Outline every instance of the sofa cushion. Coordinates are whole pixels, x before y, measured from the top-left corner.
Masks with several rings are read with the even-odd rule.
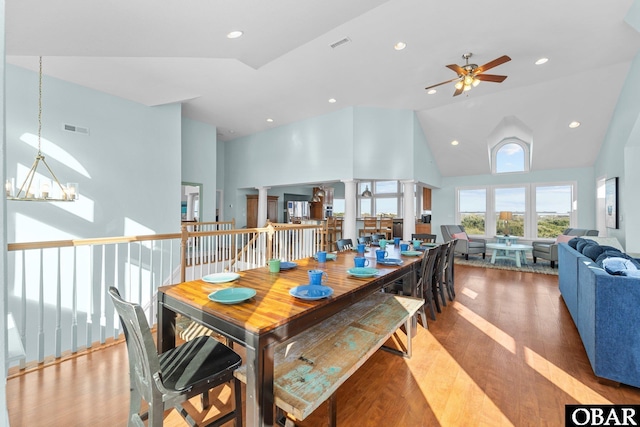
[[[630,260],[626,258],[622,257],[610,257],[603,260],[602,265],[605,270],[610,274],[615,275],[625,275],[622,273],[628,271],[626,270],[634,271],[638,270],[637,266]]]
[[[637,278],[640,278],[640,270],[624,270],[621,275],[626,276]]]
[[[598,257],[599,256],[605,251],[604,247],[597,244],[588,244],[583,247],[582,253],[594,261],[596,261]]]

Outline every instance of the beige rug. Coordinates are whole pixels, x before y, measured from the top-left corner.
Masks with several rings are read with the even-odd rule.
[[[461,256],[456,256],[454,259],[455,264],[479,267],[518,271],[554,275],[558,275],[557,263],[555,268],[551,268],[549,262],[545,260],[540,260],[535,265],[531,259],[527,259],[527,265],[523,265],[522,267],[517,267],[514,261],[508,260],[496,260],[496,264],[491,264],[489,254],[485,260],[480,256],[470,256],[468,261]]]

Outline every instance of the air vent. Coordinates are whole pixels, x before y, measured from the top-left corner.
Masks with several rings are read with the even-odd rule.
[[[63,130],[70,132],[84,134],[84,135],[88,135],[89,133],[89,129],[87,128],[69,124],[63,124]]]
[[[330,47],[334,49],[351,41],[348,37],[346,37],[331,44],[330,43]]]

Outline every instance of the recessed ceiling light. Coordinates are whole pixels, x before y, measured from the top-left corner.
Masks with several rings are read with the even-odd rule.
[[[267,118],[266,121],[270,123],[274,121],[272,118]]]
[[[539,58],[536,62],[535,60],[535,65],[541,65],[546,63],[549,59],[545,57],[541,57],[543,58]]]
[[[336,103],[337,101],[336,99],[332,98],[331,98],[327,101],[330,103]]]
[[[573,129],[574,128],[580,127],[581,123],[577,121],[572,121],[569,125],[569,127]]]
[[[451,143],[451,145],[456,146],[460,143],[456,140],[453,140]]]
[[[232,39],[238,38],[242,36],[243,35],[243,31],[235,30],[237,31],[232,31],[227,34],[227,38]]]
[[[406,48],[406,43],[402,42],[398,42],[394,45],[394,49],[397,50],[402,50]]]
[[[437,90],[435,89],[431,89],[426,93],[429,95],[431,95],[437,93]]]

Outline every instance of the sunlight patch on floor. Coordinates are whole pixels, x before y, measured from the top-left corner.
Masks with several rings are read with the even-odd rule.
[[[533,350],[525,346],[524,348],[525,360],[529,366],[556,386],[575,399],[582,404],[611,404],[612,402],[607,399],[567,373],[563,370]]]
[[[453,302],[453,306],[461,316],[477,328],[514,355],[516,354],[516,344],[515,339],[494,325],[475,313],[459,302]]]
[[[428,361],[412,363],[408,365],[415,377],[429,377],[429,371],[433,372],[432,378],[437,378],[437,381],[418,381],[422,394],[441,426],[456,425],[464,425],[470,419],[476,416],[478,408],[482,407],[482,420],[490,420],[491,425],[500,426],[514,426],[501,410],[493,402],[439,342],[428,331],[424,339],[426,351],[419,353],[431,355]],[[459,410],[467,407],[469,412]],[[413,355],[417,360],[421,355]]]
[[[471,299],[476,299],[478,295],[478,293],[466,287],[461,290],[461,293]]]

